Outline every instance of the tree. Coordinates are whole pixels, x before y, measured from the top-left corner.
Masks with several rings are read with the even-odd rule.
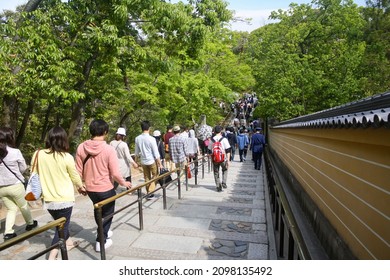
[[[226,2],[205,0],[173,4],[158,0],[130,1],[103,0],[91,1],[76,0],[65,2],[58,0],[43,0],[41,1],[29,1],[24,12],[3,16],[0,28],[2,36],[0,59],[1,65],[0,88],[3,100],[2,108],[5,113],[3,123],[26,129],[30,142],[34,145],[41,141],[50,126],[60,124],[68,129],[73,146],[77,145],[80,137],[87,137],[85,130],[85,122],[93,118],[106,118],[114,125],[125,124],[128,120],[132,124],[142,117],[152,117],[164,123],[177,118],[185,118],[205,104],[195,100],[207,100],[205,96],[192,94],[198,89],[195,85],[202,87],[208,85],[222,91],[229,91],[220,82],[196,71],[208,36],[231,18],[231,12],[226,9]],[[171,110],[172,101],[177,101],[182,105],[180,110]],[[40,140],[35,136],[39,130]],[[25,112],[24,116],[19,116],[20,112]],[[196,72],[200,76],[192,76]],[[7,102],[12,98],[15,102]]]
[[[367,5],[362,11],[366,24],[364,31],[364,39],[367,45],[361,69],[360,75],[365,81],[364,88],[370,95],[384,92],[390,89],[390,20],[390,1],[377,0],[375,1],[366,1]]]
[[[362,80],[357,73],[363,57],[365,45],[361,38],[364,21],[359,13],[358,7],[351,1],[325,0],[318,0],[308,4],[291,4],[288,11],[280,10],[272,13],[271,18],[280,21],[263,27],[251,33],[249,50],[252,60],[252,65],[257,83],[256,90],[260,95],[260,114],[264,117],[271,116],[281,119],[285,119],[325,109],[361,98],[366,94],[361,88]]]

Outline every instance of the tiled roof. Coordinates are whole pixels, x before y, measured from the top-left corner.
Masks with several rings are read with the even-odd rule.
[[[384,126],[390,128],[390,91],[382,94],[377,95],[326,110],[296,118],[273,125],[274,128],[307,128],[311,127],[316,128],[355,127],[377,127]]]

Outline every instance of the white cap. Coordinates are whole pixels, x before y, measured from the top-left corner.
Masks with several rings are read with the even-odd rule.
[[[126,136],[126,132],[125,128],[121,127],[119,127],[116,133],[117,134]]]
[[[156,137],[161,136],[161,132],[158,130],[154,130],[153,135],[154,136]]]

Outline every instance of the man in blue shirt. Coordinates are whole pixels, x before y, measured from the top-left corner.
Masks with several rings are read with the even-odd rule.
[[[242,162],[246,160],[245,149],[249,144],[249,139],[247,135],[245,133],[245,129],[243,128],[241,128],[238,136],[237,137],[237,144],[239,151],[240,162]]]
[[[142,134],[141,134],[135,138],[135,155],[140,158],[141,164],[143,170],[145,182],[147,182],[159,176],[159,169],[163,168],[160,158],[160,156],[155,138],[149,134],[150,130],[150,125],[149,121],[143,121],[141,124]],[[155,194],[151,193],[155,190],[155,182],[151,182],[150,184],[146,186],[147,192],[148,194],[147,199],[153,199]]]
[[[254,130],[257,131],[253,135],[251,139],[251,145],[250,147],[253,153],[253,159],[255,164],[255,168],[256,170],[260,170],[262,158],[262,155],[265,143],[265,138],[263,134],[261,133],[262,129],[259,127],[258,127]]]

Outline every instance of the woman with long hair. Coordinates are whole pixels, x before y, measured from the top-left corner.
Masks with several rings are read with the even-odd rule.
[[[4,205],[7,210],[4,235],[4,241],[13,238],[17,236],[13,228],[15,224],[16,216],[19,209],[26,223],[26,230],[29,231],[38,226],[37,221],[33,220],[31,212],[28,204],[24,197],[25,196],[24,179],[23,173],[26,171],[27,167],[25,160],[20,150],[15,148],[15,143],[14,132],[11,128],[5,127],[0,127],[0,196]]]
[[[69,146],[67,134],[62,127],[54,127],[48,133],[46,138],[45,149],[36,151],[34,154],[31,163],[37,156],[37,166],[42,188],[42,194],[44,206],[48,211],[54,220],[65,217],[66,221],[64,227],[64,237],[68,251],[79,244],[71,240],[69,229],[70,220],[75,200],[75,186],[80,194],[85,195],[85,190],[80,176],[76,169],[73,156],[68,152]],[[58,249],[52,249],[48,258],[49,260],[56,259],[58,254]],[[54,245],[59,241],[59,233],[57,228],[51,244]]]

